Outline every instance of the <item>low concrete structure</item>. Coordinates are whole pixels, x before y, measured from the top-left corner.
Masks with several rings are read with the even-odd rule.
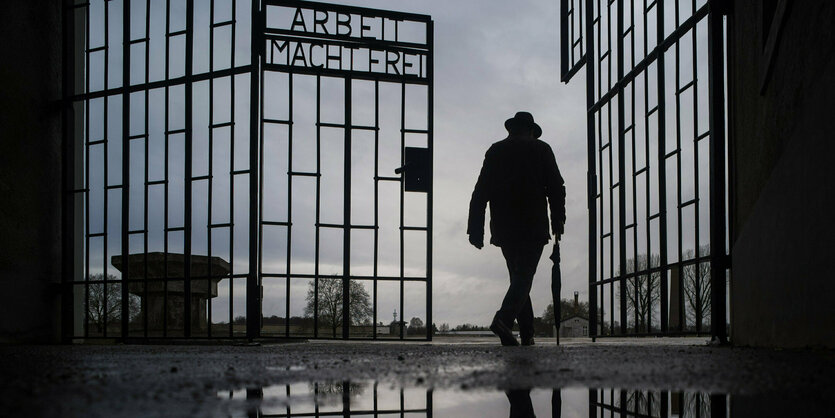
[[[170,331],[182,330],[184,326],[185,306],[185,258],[184,254],[155,252],[151,253],[132,254],[127,256],[128,278],[128,292],[141,298],[141,310],[138,318],[143,318],[147,310],[148,317],[148,331],[162,331],[166,328]],[[191,308],[191,330],[207,330],[207,300],[218,296],[218,282],[229,275],[231,268],[228,262],[219,257],[192,255],[190,260]],[[112,256],[111,264],[120,271],[124,272],[125,264],[122,256]]]

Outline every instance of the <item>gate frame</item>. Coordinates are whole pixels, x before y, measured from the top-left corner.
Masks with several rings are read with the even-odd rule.
[[[316,240],[317,255],[319,245],[319,227],[343,228],[342,317],[342,340],[405,340],[404,317],[404,285],[406,281],[426,282],[426,337],[422,340],[432,341],[432,270],[433,192],[432,183],[434,143],[433,139],[434,79],[433,53],[434,49],[434,23],[429,15],[300,0],[261,0],[257,18],[253,15],[253,30],[251,96],[259,99],[250,101],[250,138],[251,166],[261,170],[263,159],[263,127],[267,119],[263,116],[264,87],[263,76],[268,71],[288,74],[290,78],[290,106],[292,110],[292,76],[296,74],[317,76],[317,112],[319,108],[318,86],[320,77],[342,78],[345,82],[344,93],[344,120],[341,126],[344,131],[343,216],[342,225],[320,224],[317,215]],[[400,278],[390,278],[400,283],[400,319],[398,339],[378,339],[376,331],[377,324],[376,285],[378,280],[384,280],[376,274],[377,232],[378,228],[376,216],[374,225],[352,225],[351,220],[351,153],[352,131],[358,127],[352,124],[351,89],[353,79],[375,81],[375,108],[379,109],[379,82],[395,82],[401,85],[401,122],[400,137],[401,169],[405,167],[405,133],[419,133],[427,135],[430,180],[427,192],[426,227],[404,225],[406,177],[401,171],[399,177],[381,176],[375,166],[375,212],[377,203],[376,184],[381,181],[395,181],[400,183]],[[419,22],[426,24],[425,45],[411,47],[426,50],[425,78],[410,78],[405,75],[396,76],[368,71],[322,69],[267,63],[266,43],[271,39],[266,23],[266,10],[268,6],[332,11],[363,16],[368,15],[394,20]],[[369,338],[350,338],[350,283],[354,276],[350,273],[351,229],[373,229],[375,233],[375,262],[373,306],[373,336]],[[423,279],[406,277],[404,273],[404,232],[408,230],[421,230],[426,232],[426,274]],[[405,89],[407,84],[425,85],[427,89],[427,126],[426,130],[410,129],[405,126]],[[247,315],[247,334],[260,337],[261,323],[250,323],[250,318],[261,319],[263,272],[261,267],[262,247],[257,245],[257,254],[250,253],[251,260],[257,258],[257,267],[250,272],[256,277],[248,277],[247,310],[257,308],[258,316]],[[250,240],[261,241],[263,224],[282,224],[290,229],[292,222],[264,222],[261,210],[263,173],[258,171],[254,203],[255,207],[250,209],[250,219],[257,219],[250,232]],[[287,278],[286,314],[284,338],[306,338],[291,336],[289,332],[289,297],[291,277],[308,276],[290,274],[289,268],[291,247],[288,228],[288,272],[282,275]],[[318,335],[318,286],[316,286],[314,305],[314,339],[334,339]],[[373,47],[375,42],[390,43],[396,48],[399,41],[371,41],[355,43],[361,47]],[[314,176],[321,179],[321,171],[316,173],[288,172],[288,181],[294,176]],[[289,121],[270,121],[276,123],[286,123],[290,128],[290,139],[292,140],[292,113]],[[319,277],[317,256],[314,280],[317,285]],[[255,16],[256,4],[260,0],[253,0],[253,13]],[[317,126],[328,126],[317,118]],[[291,197],[288,193],[287,205],[291,205]],[[273,30],[274,35],[283,31]],[[250,286],[258,290],[250,292]],[[372,128],[379,132],[378,126]]]
[[[168,74],[168,63],[166,59],[165,78],[149,82],[148,70],[149,38],[148,31],[150,16],[148,10],[151,0],[145,0],[145,37],[136,39],[131,38],[131,13],[130,0],[123,0],[121,16],[122,50],[122,85],[110,87],[107,76],[107,55],[105,55],[104,83],[101,90],[89,91],[89,54],[93,52],[106,51],[110,46],[105,35],[104,46],[92,48],[89,45],[89,2],[82,0],[62,0],[63,14],[63,38],[62,86],[63,90],[62,111],[62,164],[63,185],[62,206],[62,251],[61,314],[61,338],[63,342],[69,343],[76,339],[114,338],[124,341],[168,339],[174,338],[197,339],[234,339],[245,338],[250,339],[261,338],[261,303],[263,299],[260,274],[261,252],[259,237],[261,221],[259,208],[261,199],[260,143],[263,137],[259,133],[262,116],[259,111],[263,97],[261,78],[266,70],[265,60],[266,22],[266,5],[271,4],[290,7],[296,6],[306,8],[323,7],[348,13],[362,14],[363,11],[395,19],[404,18],[425,22],[426,26],[425,65],[426,75],[419,84],[427,85],[427,128],[420,133],[426,134],[429,157],[428,167],[430,178],[427,194],[426,227],[412,227],[403,225],[404,176],[383,179],[400,182],[400,216],[401,222],[400,235],[401,239],[400,258],[400,320],[403,321],[404,282],[415,278],[403,277],[403,230],[422,230],[426,232],[426,273],[423,281],[426,283],[426,340],[432,340],[432,250],[433,194],[431,178],[432,166],[434,119],[433,111],[434,85],[433,57],[434,27],[430,16],[392,11],[294,0],[251,0],[250,55],[250,63],[243,65],[235,65],[234,43],[236,39],[232,37],[231,65],[226,69],[214,70],[214,61],[210,58],[209,71],[193,74],[194,24],[195,9],[194,0],[185,0],[185,29],[171,32],[169,27],[165,28],[166,48],[166,58],[168,55],[169,37],[182,36],[185,40],[185,56],[182,76],[170,78]],[[234,90],[235,77],[249,73],[250,78],[249,151],[249,169],[235,171],[234,166],[230,166],[230,185],[234,182],[232,176],[245,173],[249,179],[249,216],[247,228],[248,234],[249,268],[246,274],[229,274],[222,277],[230,280],[246,278],[246,335],[235,335],[231,322],[233,301],[231,295],[232,282],[230,282],[230,331],[228,336],[213,336],[211,330],[211,308],[209,311],[207,335],[193,336],[191,331],[191,296],[192,280],[202,280],[204,277],[192,277],[190,260],[192,255],[191,241],[192,193],[192,182],[211,177],[211,168],[209,176],[200,176],[194,177],[191,168],[192,159],[193,103],[192,90],[194,83],[213,80],[218,77],[229,77]],[[88,321],[88,312],[84,307],[78,308],[75,292],[83,289],[85,301],[89,295],[91,283],[86,275],[82,278],[76,277],[82,271],[87,271],[89,263],[89,245],[77,245],[79,240],[88,240],[92,237],[106,237],[108,233],[107,222],[103,222],[103,232],[89,233],[89,222],[78,224],[81,217],[89,217],[89,204],[82,206],[82,200],[89,201],[89,175],[79,184],[76,174],[86,168],[89,172],[89,164],[85,152],[86,147],[118,141],[122,143],[121,163],[121,184],[109,185],[105,177],[103,187],[105,199],[104,210],[106,215],[108,208],[106,201],[109,189],[121,189],[121,225],[117,228],[120,232],[120,255],[125,256],[129,254],[129,240],[131,235],[144,234],[144,253],[148,255],[148,186],[165,184],[165,204],[166,218],[163,230],[165,237],[165,248],[167,253],[168,232],[183,231],[183,252],[185,258],[183,280],[184,296],[182,337],[172,337],[167,334],[168,328],[164,326],[163,336],[151,336],[148,332],[148,312],[141,318],[144,322],[142,336],[131,335],[130,326],[130,300],[128,286],[129,280],[142,284],[147,295],[149,280],[147,272],[143,278],[128,279],[128,263],[124,263],[122,274],[123,280],[116,282],[121,284],[120,325],[120,336],[107,336],[107,323],[102,336],[90,336],[86,325]],[[168,207],[168,173],[168,149],[166,145],[165,157],[166,171],[165,179],[149,182],[147,165],[148,155],[148,121],[149,91],[165,88],[166,98],[166,109],[168,109],[168,89],[172,86],[183,87],[185,128],[176,130],[176,134],[183,134],[185,154],[183,190],[183,227],[169,228],[167,215]],[[92,140],[78,136],[78,130],[83,128],[83,117],[88,114],[88,110],[82,110],[82,116],[74,108],[76,103],[88,104],[91,99],[105,98],[104,108],[107,109],[107,100],[121,100],[121,137]],[[134,187],[144,187],[144,223],[142,230],[130,230],[130,196],[128,191],[130,187],[130,141],[141,138],[145,139],[145,183]],[[133,93],[145,93],[145,129],[144,134],[131,135],[130,126],[131,109],[129,96]],[[145,43],[145,81],[131,84],[131,46],[138,43]],[[348,292],[344,291],[343,310],[343,338],[349,338]],[[83,309],[84,330],[82,334],[76,336],[75,309]],[[404,165],[405,133],[418,131],[407,129],[404,125],[401,129],[401,166]],[[235,25],[233,4],[233,20],[225,22],[210,21],[210,37],[214,36],[214,26]],[[343,254],[345,266],[350,266],[350,240],[346,239],[344,244],[348,249]],[[350,81],[355,78],[369,78],[361,74],[342,75],[349,84],[345,94],[350,94]],[[345,269],[342,288],[346,290],[351,281],[348,276],[349,268]],[[347,128],[350,117],[350,103],[346,108],[349,117],[346,121],[346,137],[350,142],[351,129]],[[83,20],[77,21],[76,12],[86,9]],[[392,81],[391,77],[372,77],[371,80]],[[350,213],[350,194],[346,194],[346,210]],[[87,80],[80,92],[77,85],[80,79]],[[168,119],[166,115],[165,130],[166,144],[168,134]],[[103,242],[104,255],[115,255],[107,252],[106,240]],[[105,278],[100,284],[107,289],[108,283],[112,283]],[[212,224],[210,215],[208,221],[210,241]],[[209,133],[213,128],[210,108]],[[404,330],[401,326],[399,339],[404,339]],[[350,226],[345,228],[346,237],[350,237]],[[105,173],[108,155],[105,151],[104,155]],[[345,181],[350,189],[350,172]],[[170,5],[166,4],[166,23],[168,16]],[[213,13],[214,1],[209,4]],[[234,124],[234,113],[232,121],[223,125]],[[105,23],[110,15],[105,12]],[[234,104],[235,98],[234,93],[230,99]],[[403,90],[408,82],[402,81]],[[103,123],[107,123],[107,117],[103,116]],[[111,262],[103,257],[104,264]],[[161,279],[167,284],[170,278]],[[234,199],[231,190],[229,199]],[[405,102],[405,96],[401,96],[401,101]],[[349,223],[350,217],[343,221]],[[401,111],[405,114],[405,105]],[[349,163],[345,170],[350,170]],[[210,98],[213,93],[210,87]],[[233,247],[230,243],[230,254]],[[147,255],[144,262],[147,266]],[[207,204],[211,206],[211,198]],[[376,339],[376,331],[372,339]],[[247,0],[237,0],[242,3]],[[336,77],[340,75],[328,74]],[[164,304],[167,309],[167,300]],[[375,286],[377,278],[375,273]],[[86,306],[86,302],[80,302]]]
[[[725,61],[723,17],[729,13],[729,0],[709,0],[701,7],[692,11],[692,16],[668,35],[664,36],[664,0],[653,0],[647,10],[656,6],[656,45],[652,51],[644,50],[644,58],[625,74],[623,41],[624,37],[623,0],[617,0],[617,74],[615,82],[607,92],[599,91],[600,99],[595,102],[594,35],[594,0],[578,0],[586,5],[577,9],[573,0],[560,0],[560,16],[561,80],[566,83],[585,65],[586,73],[587,142],[588,146],[587,200],[589,215],[589,272],[590,336],[594,339],[607,336],[598,335],[598,305],[597,288],[609,281],[620,281],[620,334],[610,336],[632,336],[685,334],[682,329],[675,333],[669,330],[667,283],[666,233],[665,182],[666,171],[662,145],[665,130],[664,101],[664,53],[684,35],[694,30],[696,23],[707,17],[708,25],[708,70],[709,136],[710,254],[708,258],[711,270],[711,337],[716,344],[727,344],[726,303],[726,271],[731,265],[726,243],[727,229],[726,221],[725,112],[724,80]],[[659,216],[661,290],[660,333],[627,333],[626,306],[626,258],[625,231],[630,227],[625,225],[625,189],[621,184],[624,180],[624,87],[654,63],[658,66],[658,99],[659,187]],[[595,114],[604,104],[609,104],[617,95],[618,141],[619,256],[620,274],[602,282],[597,280],[597,184]],[[579,20],[585,31],[575,34],[575,13],[579,13]],[[701,260],[697,251],[695,261]],[[580,48],[579,54],[574,50]]]

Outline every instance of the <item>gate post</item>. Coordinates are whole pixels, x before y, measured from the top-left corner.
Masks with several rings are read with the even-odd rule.
[[[427,61],[427,71],[429,79],[428,94],[427,124],[428,136],[427,140],[428,150],[428,156],[429,188],[427,196],[427,232],[426,237],[427,241],[426,254],[426,318],[427,338],[430,342],[433,336],[434,328],[432,312],[432,282],[433,278],[432,269],[433,258],[432,254],[433,248],[433,206],[434,184],[434,92],[434,23],[431,21],[427,23],[427,32],[426,37],[429,50],[429,55]],[[431,406],[431,396],[429,399]]]
[[[589,302],[590,306],[589,319],[590,335],[594,341],[598,333],[598,323],[597,289],[594,284],[597,274],[596,270],[597,264],[597,249],[596,245],[597,241],[596,208],[596,170],[595,157],[596,149],[595,145],[594,114],[591,109],[594,103],[594,68],[589,57],[585,61],[586,70],[587,128],[588,154],[587,193],[589,216]],[[593,0],[585,0],[586,13],[585,26],[586,57],[594,56],[594,24],[592,20],[593,12]],[[603,319],[601,314],[600,320],[602,324]],[[555,300],[555,304],[560,302]]]
[[[351,247],[351,220],[352,152],[352,88],[352,77],[345,77],[344,94],[344,149],[343,153],[344,163],[343,214],[343,266],[342,289],[342,339],[349,339],[350,313],[350,287],[351,273],[350,269]]]
[[[710,258],[711,284],[711,334],[713,343],[727,344],[726,313],[726,269],[727,265],[726,246],[725,191],[725,133],[724,58],[723,11],[726,7],[726,0],[711,0],[708,21],[709,75],[709,109],[710,143],[709,147],[710,159],[710,238],[711,254]]]
[[[130,0],[126,0],[123,4],[122,16],[123,20],[122,29],[123,43],[122,72],[122,83],[124,88],[122,95],[122,162],[121,173],[122,177],[121,198],[121,206],[120,245],[122,258],[129,254],[130,194],[130,93],[128,88],[130,81],[130,32]],[[129,271],[126,267],[121,277],[120,306],[120,336],[123,342],[129,335],[129,298],[128,285]],[[188,100],[188,89],[186,95],[186,113],[187,127],[190,120],[189,115],[190,104]],[[107,299],[107,276],[105,275],[104,293]],[[186,73],[190,74],[189,59],[186,63]],[[186,203],[186,225],[188,225],[188,203]],[[186,238],[186,254],[190,252],[188,248],[188,238]],[[187,51],[190,43],[187,39],[186,44]],[[188,324],[184,335],[188,336]],[[188,286],[188,274],[186,277],[186,286]],[[186,304],[186,315],[188,315],[188,305]],[[188,148],[185,154],[189,155]],[[189,17],[190,11],[186,11]],[[105,324],[105,336],[107,328]]]
[[[261,56],[260,52],[262,44],[261,33],[261,17],[259,0],[252,0],[251,11],[251,27],[250,114],[249,187],[249,270],[246,281],[246,334],[249,339],[260,337],[261,319],[261,295],[259,281],[258,239],[259,225],[258,203],[259,195],[259,142],[258,137],[259,99],[259,70]]]
[[[77,48],[75,17],[72,0],[63,0],[62,25],[63,40],[62,49],[62,92],[63,98],[62,121],[62,199],[62,249],[61,258],[62,262],[61,273],[61,321],[60,342],[70,344],[75,333],[74,300],[74,282],[78,277],[75,273],[77,266],[76,226],[75,217],[83,213],[76,210],[76,173],[79,168],[76,163],[76,151],[81,148],[76,146],[76,131],[74,103],[70,98],[75,94],[76,78],[84,73],[85,69],[76,74],[76,53],[84,47]]]

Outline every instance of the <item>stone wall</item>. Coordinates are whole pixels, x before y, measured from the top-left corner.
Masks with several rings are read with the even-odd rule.
[[[59,337],[60,292],[53,283],[60,283],[61,261],[61,174],[62,167],[61,136],[62,38],[61,1],[0,1],[0,53],[3,63],[0,67],[0,197],[0,308],[0,341],[56,341]]]
[[[736,0],[732,11],[729,38],[730,159],[732,167],[730,178],[732,275],[730,279],[732,341],[738,345],[793,347],[812,346],[835,347],[835,302],[835,271],[832,266],[835,237],[835,219],[833,213],[835,178],[831,166],[835,150],[835,106],[835,32],[830,28],[835,17],[835,2],[820,0],[792,2],[782,22],[770,65],[770,76],[762,81],[769,68],[767,40],[770,13],[769,4],[779,9],[782,1],[758,2]],[[772,29],[781,22],[770,23]]]
[[[56,341],[59,336],[60,293],[54,283],[60,282],[61,262],[61,172],[62,168],[61,137],[62,36],[61,1],[0,2],[0,55],[4,63],[0,68],[0,197],[0,290],[0,341]]]

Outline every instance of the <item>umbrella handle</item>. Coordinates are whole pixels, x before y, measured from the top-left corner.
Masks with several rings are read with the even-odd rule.
[[[552,253],[549,257],[554,263],[559,263],[560,261],[560,253],[559,242],[555,242],[553,246]]]

